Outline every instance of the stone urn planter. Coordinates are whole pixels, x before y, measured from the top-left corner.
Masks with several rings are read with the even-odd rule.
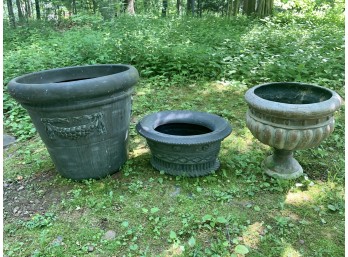
[[[219,168],[218,156],[220,149],[221,141],[231,133],[232,129],[229,123],[225,120],[217,115],[202,112],[198,112],[183,110],[178,111],[164,111],[147,115],[137,124],[136,128],[139,134],[146,138],[149,147],[152,155],[151,162],[152,166],[156,169],[172,175],[193,177],[206,175],[211,173]]]
[[[17,77],[9,82],[8,87],[9,92],[28,112],[58,171],[62,176],[76,180],[104,177],[117,171],[127,158],[128,134],[131,110],[131,93],[139,78],[137,70],[132,66],[120,64],[107,64],[103,65],[96,65],[69,67],[42,71]]]
[[[246,122],[247,126],[254,136],[261,142],[274,148],[274,153],[263,161],[263,168],[266,174],[276,178],[287,179],[293,179],[303,175],[303,170],[301,166],[293,156],[293,151],[296,150],[306,149],[317,146],[333,132],[334,128],[334,112],[339,109],[342,101],[339,95],[332,90],[322,87],[310,84],[283,82],[258,85],[248,90],[245,95],[245,99],[249,107],[246,116]]]

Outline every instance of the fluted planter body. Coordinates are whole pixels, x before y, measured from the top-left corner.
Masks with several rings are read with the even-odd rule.
[[[61,68],[43,71],[25,75],[16,78],[9,82],[8,87],[9,93],[27,110],[59,173],[65,177],[77,180],[93,178],[102,178],[117,171],[127,158],[127,151],[128,133],[131,110],[131,94],[134,86],[138,80],[138,72],[134,67],[120,64],[111,64],[109,65],[99,65],[81,66]]]
[[[333,132],[334,128],[334,112],[339,109],[341,103],[341,99],[337,93],[332,90],[319,86],[301,83],[280,82],[278,83],[270,83],[256,86],[248,90],[244,96],[249,107],[247,112],[246,119],[247,126],[254,136],[261,142],[275,148],[274,154],[266,159],[263,164],[266,173],[274,177],[286,179],[291,179],[302,175],[303,171],[302,168],[292,156],[292,151],[302,149],[306,149],[317,146]]]
[[[219,116],[207,113],[188,111],[163,111],[146,116],[136,126],[137,131],[146,139],[152,155],[151,159],[151,163],[154,168],[172,175],[187,176],[192,177],[208,175],[219,168],[218,154],[220,150],[221,141],[231,133],[232,129],[228,122]]]

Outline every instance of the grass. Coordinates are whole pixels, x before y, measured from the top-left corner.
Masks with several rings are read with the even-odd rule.
[[[76,182],[63,178],[56,172],[40,139],[36,137],[30,141],[18,143],[4,152],[4,176],[8,194],[5,196],[4,251],[7,256],[74,256],[139,256],[229,256],[246,250],[248,256],[344,256],[344,164],[342,148],[330,150],[343,135],[343,109],[336,114],[337,128],[333,135],[317,149],[302,151],[296,155],[305,168],[306,177],[291,181],[279,181],[262,174],[260,163],[270,152],[270,148],[258,142],[245,127],[244,118],[246,106],[242,98],[246,88],[227,85],[220,82],[195,82],[184,87],[180,85],[169,85],[159,88],[150,80],[143,80],[137,87],[134,97],[134,111],[131,125],[130,158],[119,172],[105,179]],[[233,127],[233,133],[223,141],[220,155],[221,167],[216,173],[206,177],[190,178],[168,176],[153,169],[149,163],[150,153],[143,138],[136,134],[134,127],[137,121],[147,113],[167,109],[180,109],[184,108],[216,113],[229,120]],[[105,239],[105,233],[110,230],[115,232],[114,239]],[[43,208],[31,208],[30,202],[36,199]],[[10,197],[18,197],[10,207]],[[13,212],[16,206],[21,212]]]
[[[133,109],[130,130],[129,159],[119,172],[100,180],[71,181],[62,177],[57,173],[46,149],[33,127],[27,114],[8,94],[4,85],[4,129],[21,139],[3,152],[4,196],[4,255],[9,256],[257,256],[344,256],[344,181],[344,152],[345,110],[344,105],[335,115],[336,121],[334,133],[318,147],[296,152],[295,156],[305,170],[305,176],[292,181],[277,180],[264,175],[260,166],[263,159],[271,153],[271,149],[254,138],[245,125],[246,102],[243,97],[247,89],[257,84],[272,81],[298,81],[318,84],[335,90],[344,98],[344,19],[340,13],[319,16],[308,14],[304,16],[282,13],[272,18],[257,20],[239,17],[228,20],[216,17],[159,19],[146,17],[120,17],[108,24],[91,19],[79,23],[75,21],[64,27],[55,28],[44,24],[34,24],[14,30],[4,27],[4,83],[17,76],[30,72],[58,67],[99,63],[130,63],[140,71],[141,79],[133,96]],[[219,158],[222,166],[213,175],[199,178],[171,177],[153,169],[150,163],[150,153],[145,140],[135,132],[135,124],[147,114],[160,110],[187,109],[214,113],[228,120],[233,128],[232,134],[223,141]]]

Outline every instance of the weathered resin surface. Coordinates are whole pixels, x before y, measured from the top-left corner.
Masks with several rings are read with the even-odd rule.
[[[218,156],[220,149],[221,141],[231,133],[232,129],[228,122],[219,116],[207,113],[188,111],[164,111],[157,113],[151,114],[145,117],[137,124],[136,128],[139,133],[146,138],[147,142],[152,154],[151,163],[154,168],[172,175],[188,176],[193,177],[207,175],[219,168]]]
[[[13,79],[8,86],[11,95],[26,108],[41,138],[45,144],[59,173],[65,177],[78,180],[92,178],[102,178],[117,171],[127,158],[128,134],[131,110],[131,95],[134,86],[138,80],[138,72],[134,67],[126,65],[97,65],[70,67],[50,70],[29,74]]]
[[[254,136],[261,142],[275,148],[274,154],[266,159],[263,164],[266,173],[274,177],[286,179],[290,179],[298,177],[303,174],[302,168],[299,164],[293,157],[292,150],[306,149],[317,146],[333,132],[334,128],[334,112],[339,109],[341,102],[340,96],[332,90],[322,87],[314,85],[299,83],[270,83],[256,86],[248,90],[244,96],[249,107],[247,112],[246,119],[247,126]]]

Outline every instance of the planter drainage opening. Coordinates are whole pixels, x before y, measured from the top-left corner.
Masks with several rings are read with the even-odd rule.
[[[132,66],[120,64],[111,64],[109,65],[99,65],[81,66],[53,69],[20,76],[10,81],[8,85],[9,93],[27,110],[59,173],[65,177],[77,180],[93,178],[101,178],[116,172],[127,159],[128,133],[131,110],[131,93],[139,78],[137,70]]]
[[[163,111],[146,116],[136,126],[137,131],[146,139],[152,155],[151,163],[154,168],[172,175],[176,175],[194,177],[208,175],[219,168],[218,156],[220,149],[221,141],[231,133],[232,129],[229,123],[222,118],[216,115],[202,112],[184,111]]]

